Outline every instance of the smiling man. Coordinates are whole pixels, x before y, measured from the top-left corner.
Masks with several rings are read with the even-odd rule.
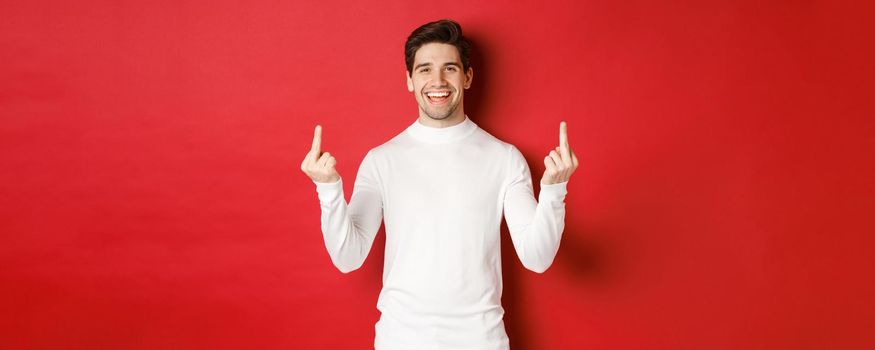
[[[473,71],[467,59],[468,43],[460,44],[461,48],[451,44],[440,42],[429,42],[418,46],[408,44],[408,50],[414,50],[413,55],[407,53],[408,68],[407,83],[408,91],[413,92],[419,105],[420,111],[420,121],[427,126],[438,127],[446,127],[458,124],[466,117],[463,111],[463,89],[469,89],[473,76]],[[464,63],[460,54],[464,49],[466,55]]]
[[[494,137],[476,125],[464,112],[464,91],[472,85],[473,73],[469,58],[470,48],[457,22],[442,20],[423,25],[412,32],[405,45],[407,87],[414,95],[419,107],[418,119],[398,135],[369,151],[360,165],[349,204],[344,197],[342,180],[336,169],[336,158],[321,150],[321,126],[316,126],[312,145],[300,168],[315,183],[321,210],[321,227],[326,247],[333,262],[340,271],[347,273],[360,267],[367,256],[382,221],[386,227],[386,244],[383,275],[383,287],[377,302],[381,316],[376,325],[375,348],[379,350],[442,349],[507,350],[509,342],[503,323],[500,230],[502,214],[507,223],[516,253],[527,269],[541,273],[550,266],[558,250],[564,226],[566,185],[579,163],[568,144],[566,123],[560,123],[558,144],[544,159],[545,168],[538,200],[534,198],[531,174],[525,159],[517,148]]]

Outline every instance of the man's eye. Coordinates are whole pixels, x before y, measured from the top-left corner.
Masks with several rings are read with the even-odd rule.
[[[451,66],[452,67],[447,67],[447,71],[454,71],[452,72],[456,71],[456,68]]]
[[[430,70],[428,68],[424,68],[420,70],[420,73],[426,73]]]

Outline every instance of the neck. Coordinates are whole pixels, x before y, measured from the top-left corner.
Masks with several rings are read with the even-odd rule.
[[[446,127],[431,127],[423,123],[418,119],[409,126],[406,131],[409,136],[418,141],[431,144],[441,144],[454,142],[458,141],[474,132],[478,129],[477,125],[463,114],[462,121],[454,125]]]
[[[420,123],[426,126],[436,128],[444,128],[456,125],[464,121],[465,119],[465,115],[462,106],[458,106],[460,107],[455,111],[448,117],[444,119],[434,119],[430,117],[422,111],[420,109],[420,114],[418,119]]]

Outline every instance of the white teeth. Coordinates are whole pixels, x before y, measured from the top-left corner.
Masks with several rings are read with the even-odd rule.
[[[428,95],[426,96],[433,97],[445,97],[449,95],[449,92],[430,92],[426,94]]]

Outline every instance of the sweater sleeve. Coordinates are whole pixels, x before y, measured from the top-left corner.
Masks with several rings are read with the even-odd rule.
[[[567,181],[556,184],[541,184],[541,189],[537,202],[534,197],[530,170],[525,159],[516,147],[511,145],[509,159],[510,180],[504,196],[504,214],[515,249],[524,267],[538,273],[542,273],[547,270],[552,263],[557,253],[564,228],[565,206],[564,199],[567,193]]]
[[[369,252],[382,220],[382,200],[378,174],[375,166],[372,152],[368,152],[360,165],[349,204],[344,197],[342,178],[334,183],[320,183],[314,181],[321,210],[321,228],[326,247],[330,257],[335,266],[343,273],[347,273],[357,269],[362,265]]]

